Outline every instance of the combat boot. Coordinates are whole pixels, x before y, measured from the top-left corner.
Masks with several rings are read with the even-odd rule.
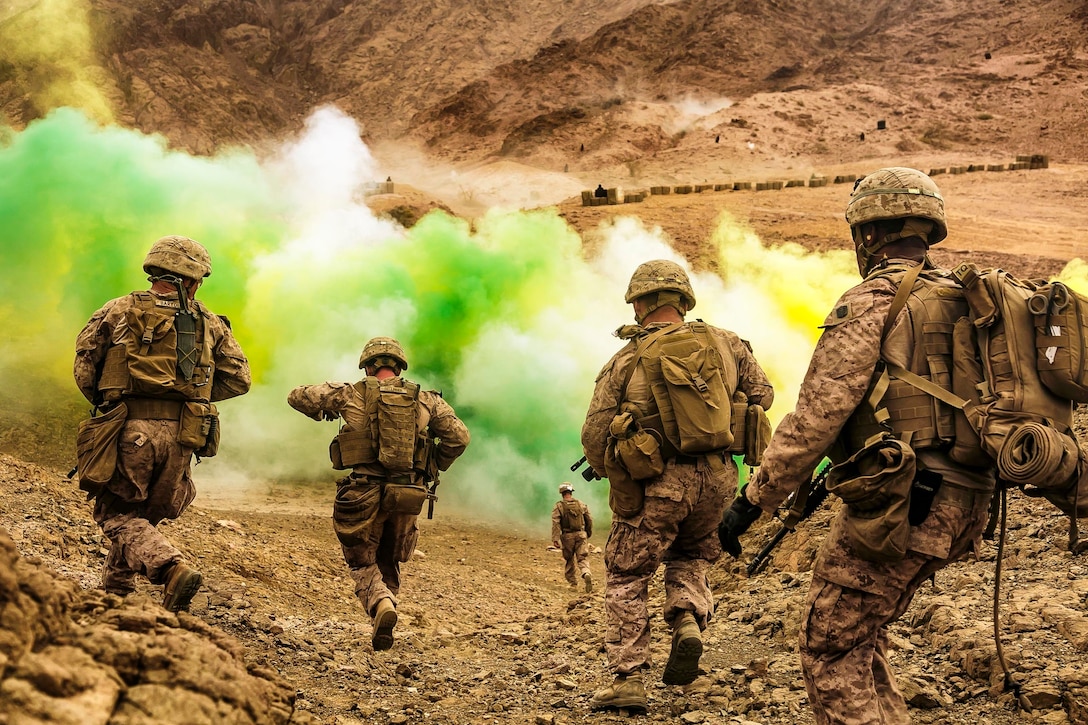
[[[613,683],[609,687],[596,691],[589,702],[591,710],[600,710],[612,708],[629,710],[645,713],[647,709],[647,693],[640,673],[628,675],[617,675]]]
[[[193,598],[202,584],[202,575],[194,569],[180,562],[176,562],[169,569],[164,580],[163,607],[172,612],[187,611]]]
[[[393,630],[398,620],[398,615],[391,599],[383,598],[379,602],[375,610],[373,621],[372,646],[375,651],[389,650],[393,645]]]
[[[584,574],[582,578],[584,583],[585,592],[589,593],[593,591],[594,587],[593,581],[591,573],[587,571]]]
[[[698,666],[703,647],[700,629],[692,613],[686,610],[674,619],[673,639],[669,658],[662,675],[662,681],[669,685],[687,685],[697,678],[699,671]]]

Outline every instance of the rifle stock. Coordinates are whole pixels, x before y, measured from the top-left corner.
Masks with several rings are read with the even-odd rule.
[[[828,463],[806,484],[801,486],[790,495],[782,506],[787,509],[786,517],[782,519],[783,524],[746,567],[747,576],[752,576],[763,569],[771,555],[787,534],[793,532],[799,523],[807,519],[821,506],[828,496],[826,481],[832,464]]]

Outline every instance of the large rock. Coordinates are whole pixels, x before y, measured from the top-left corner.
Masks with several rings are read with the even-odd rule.
[[[295,689],[273,672],[247,667],[240,643],[188,613],[174,615],[145,597],[133,596],[126,601],[98,590],[86,591],[36,562],[20,557],[8,533],[0,528],[0,722],[46,722],[85,725],[97,723],[207,723],[276,724],[309,721],[310,716],[294,715]]]

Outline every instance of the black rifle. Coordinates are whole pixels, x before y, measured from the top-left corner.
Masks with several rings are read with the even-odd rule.
[[[808,518],[821,506],[828,496],[826,481],[832,465],[826,464],[811,480],[808,484],[800,487],[789,496],[783,505],[787,510],[782,526],[759,552],[746,569],[748,576],[752,576],[762,570],[774,549],[778,546],[788,533],[794,531],[797,525]]]
[[[581,475],[584,480],[588,482],[603,479],[591,466],[587,466],[585,470],[581,471]],[[572,472],[579,470],[578,469],[587,462],[587,457],[584,455],[569,467]]]

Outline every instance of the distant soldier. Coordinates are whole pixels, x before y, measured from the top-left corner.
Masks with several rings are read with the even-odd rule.
[[[608,194],[607,190],[600,183],[596,189],[595,188],[594,195],[597,198],[607,198]]]
[[[582,430],[583,449],[591,468],[609,478],[612,524],[605,549],[607,634],[604,641],[613,684],[594,693],[589,707],[646,710],[648,701],[641,671],[650,666],[650,624],[647,586],[661,564],[665,565],[662,619],[672,628],[672,647],[661,677],[666,684],[688,684],[696,679],[703,646],[702,635],[715,609],[706,571],[722,554],[716,530],[727,503],[737,489],[738,471],[734,458],[725,451],[733,444],[730,422],[734,404],[771,407],[774,391],[748,344],[734,333],[699,321],[684,321],[697,301],[685,270],[667,259],[642,263],[632,275],[624,300],[632,304],[637,324],[620,327],[615,334],[627,343],[605,365],[599,374]]]
[[[391,649],[401,582],[400,563],[409,561],[418,541],[417,517],[428,497],[427,484],[464,452],[469,442],[469,431],[437,391],[421,390],[420,385],[400,376],[409,366],[400,342],[388,337],[375,337],[365,344],[358,364],[367,374],[359,383],[334,382],[296,387],[288,396],[290,406],[318,421],[343,419],[344,423],[329,449],[334,468],[352,472],[338,482],[333,511],[333,525],[355,585],[355,593],[372,620],[372,645],[375,651]]]
[[[124,596],[133,591],[137,573],[164,587],[163,606],[172,611],[187,610],[203,579],[156,527],[163,520],[178,518],[195,497],[190,465],[192,456],[215,456],[219,439],[217,411],[212,403],[245,394],[251,386],[250,367],[225,317],[214,315],[194,296],[211,271],[210,257],[203,245],[183,236],[166,236],[154,242],[143,264],[152,288],[109,301],[92,316],[77,338],[74,377],[82,393],[101,413],[83,424],[78,442],[80,486],[95,498],[94,518],[111,544],[101,582],[104,590]],[[102,435],[113,421],[113,435]]]
[[[588,540],[592,535],[593,521],[587,505],[573,497],[574,489],[570,482],[565,482],[558,487],[561,498],[554,506],[551,517],[552,525],[551,534],[553,547],[561,549],[565,562],[565,577],[572,588],[578,588],[580,579],[587,593],[593,591],[593,582],[588,562],[589,549]]]

